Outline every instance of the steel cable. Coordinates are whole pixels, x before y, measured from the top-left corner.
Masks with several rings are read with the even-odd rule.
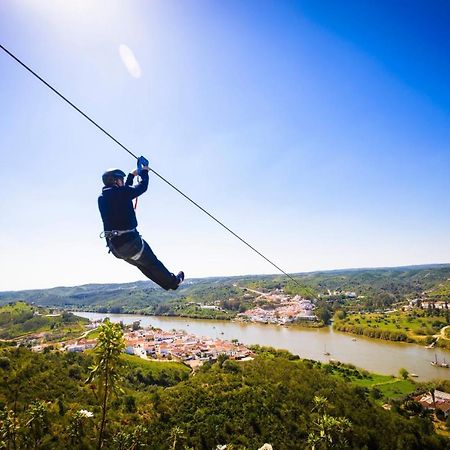
[[[2,45],[0,43],[0,48],[13,59],[35,77],[78,112],[113,141],[132,156],[136,159],[138,159],[138,157],[124,145],[90,117],[40,76],[11,52]],[[207,215],[226,230],[256,253],[299,286],[301,286],[300,283],[278,266],[245,240],[233,231],[187,195],[152,168],[148,169],[186,199]]]

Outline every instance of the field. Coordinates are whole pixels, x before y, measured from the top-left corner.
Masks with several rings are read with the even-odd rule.
[[[353,384],[364,387],[372,388],[377,388],[382,394],[384,399],[395,399],[404,397],[409,394],[410,394],[416,390],[417,386],[412,380],[405,380],[389,376],[375,374],[371,374],[368,379],[358,380],[354,380]]]
[[[441,329],[448,324],[446,315],[432,315],[426,310],[417,309],[409,312],[398,311],[390,313],[368,313],[350,314],[344,317],[335,317],[335,327],[337,330],[350,332],[367,336],[390,340],[413,342],[427,344],[435,340],[434,336],[439,335]]]
[[[371,390],[372,397],[379,403],[384,403],[396,399],[400,399],[414,392],[418,386],[413,380],[400,378],[389,375],[383,375],[374,373],[370,373],[364,370],[359,369],[352,365],[339,363],[333,364],[325,365],[325,370],[330,373],[350,383],[355,386]]]

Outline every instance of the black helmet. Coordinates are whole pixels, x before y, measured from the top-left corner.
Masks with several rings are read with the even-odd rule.
[[[109,187],[114,185],[117,179],[121,178],[123,179],[126,175],[122,170],[115,168],[113,169],[109,169],[103,173],[102,178],[104,185]]]

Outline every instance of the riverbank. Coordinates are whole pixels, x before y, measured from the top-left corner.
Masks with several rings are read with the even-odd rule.
[[[446,332],[448,325],[448,316],[440,316],[432,315],[427,311],[419,310],[405,312],[403,311],[397,311],[382,313],[367,313],[347,314],[337,313],[334,318],[333,328],[337,331],[363,336],[370,338],[399,342],[413,343],[425,346],[434,347],[440,347],[446,349],[450,349],[450,340],[447,336]]]
[[[180,318],[187,319],[210,320],[220,320],[244,323],[256,323],[265,325],[268,324],[286,327],[317,328],[322,328],[329,327],[323,321],[319,320],[314,321],[310,320],[297,320],[292,322],[278,323],[273,323],[247,319],[243,317],[239,317],[237,313],[228,311],[205,310],[189,313],[167,313],[155,314],[140,310],[128,310],[125,312],[113,312],[113,310],[109,311],[106,309],[97,310],[87,309],[81,309],[77,310],[70,310],[74,313],[110,314],[122,314],[152,317]]]
[[[246,345],[256,345],[269,346],[280,349],[285,349],[302,358],[328,363],[332,360],[354,365],[368,371],[385,375],[397,375],[400,368],[405,368],[411,373],[418,374],[418,381],[429,381],[435,379],[445,379],[449,377],[449,369],[434,367],[429,363],[435,359],[435,352],[439,361],[445,359],[450,362],[450,352],[440,349],[429,349],[413,344],[401,343],[361,337],[356,338],[351,334],[337,332],[330,327],[315,329],[290,326],[286,327],[282,326],[229,321],[190,319],[175,317],[163,317],[121,314],[76,313],[93,320],[102,320],[106,317],[110,317],[111,321],[131,324],[138,319],[143,327],[151,326],[167,330],[177,329],[186,331],[197,335],[228,340],[236,339]]]
[[[222,355],[238,361],[244,361],[251,360],[255,357],[280,357],[310,365],[353,385],[371,390],[373,399],[381,404],[392,400],[401,399],[417,390],[422,385],[407,376],[403,377],[373,373],[352,364],[347,364],[331,360],[325,363],[304,359],[285,350],[280,350],[269,347],[254,345],[246,348],[241,344],[219,340],[215,342],[192,334],[181,333],[174,330],[166,331],[150,327],[134,331],[130,328],[123,330],[128,354],[123,356],[129,361],[148,363],[158,362],[164,366],[164,363],[183,364],[197,369],[205,363],[210,364]],[[99,333],[97,328],[90,331],[88,336],[82,336],[90,340],[95,339]]]

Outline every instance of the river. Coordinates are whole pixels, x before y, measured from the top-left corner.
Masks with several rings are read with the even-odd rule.
[[[93,320],[97,320],[109,317],[112,322],[121,322],[129,324],[136,320],[140,320],[143,327],[152,326],[166,330],[179,329],[198,335],[229,340],[236,339],[247,345],[256,344],[287,350],[301,357],[326,362],[331,358],[342,362],[349,363],[372,372],[390,375],[397,375],[400,368],[405,368],[410,372],[418,375],[417,381],[427,381],[435,379],[450,379],[450,369],[435,367],[430,364],[436,355],[439,361],[444,359],[450,363],[450,352],[440,349],[428,349],[415,344],[400,343],[371,339],[335,331],[330,327],[318,329],[312,329],[261,324],[226,321],[194,319],[177,317],[162,317],[127,314],[111,314],[76,312],[77,315]],[[329,352],[329,357],[323,354]]]

